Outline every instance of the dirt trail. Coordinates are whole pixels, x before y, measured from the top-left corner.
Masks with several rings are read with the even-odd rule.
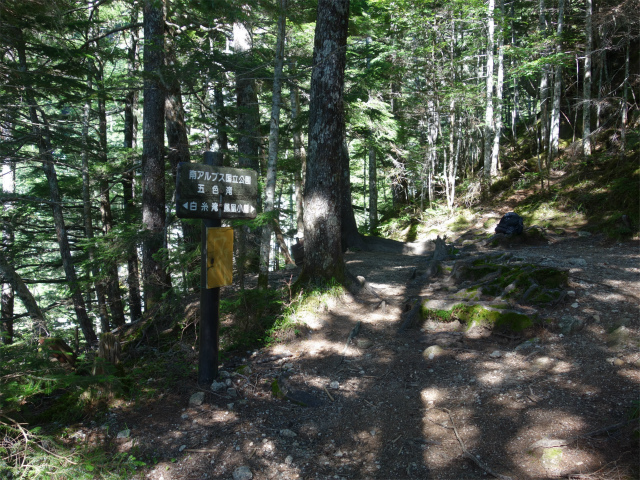
[[[192,378],[140,411],[124,406],[113,413],[114,427],[127,424],[133,438],[118,441],[120,450],[134,449],[145,458],[156,458],[158,463],[139,478],[163,479],[248,478],[248,470],[254,479],[369,478],[463,479],[488,478],[490,472],[515,479],[552,478],[591,473],[591,478],[637,478],[638,445],[632,434],[633,422],[596,435],[584,435],[625,421],[639,393],[640,370],[638,306],[640,297],[640,254],[637,242],[611,243],[594,236],[584,238],[570,232],[541,247],[510,247],[512,254],[528,262],[568,269],[571,293],[561,305],[538,312],[555,322],[567,314],[580,319],[585,327],[569,336],[560,334],[555,324],[522,334],[497,335],[482,327],[466,331],[458,324],[428,324],[399,334],[398,329],[409,298],[420,295],[436,298],[451,293],[440,277],[419,288],[410,282],[413,269],[425,268],[425,257],[358,252],[345,255],[349,271],[365,277],[380,297],[369,294],[339,299],[307,317],[311,332],[295,341],[233,359],[223,368],[231,373],[242,364],[250,368],[230,379],[238,396],[207,391],[202,406],[189,406],[189,396],[198,390]],[[303,407],[272,395],[272,382],[279,378],[288,389],[316,406]],[[541,439],[565,439],[566,446],[533,450],[530,446]],[[444,353],[431,359],[422,357],[425,348],[443,344]],[[612,343],[609,331],[624,324],[624,338]],[[346,339],[357,322],[361,322],[360,332],[345,350]],[[479,243],[465,246],[479,256],[486,251]],[[274,281],[290,280],[284,273]]]

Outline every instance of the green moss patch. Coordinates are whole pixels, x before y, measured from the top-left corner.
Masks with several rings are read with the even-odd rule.
[[[519,312],[502,308],[497,308],[501,306],[491,306],[476,304],[458,304],[446,310],[438,309],[429,309],[423,305],[422,312],[423,318],[446,322],[458,320],[469,328],[481,325],[518,332],[530,327],[534,325],[534,320],[529,316]]]
[[[462,267],[458,277],[461,282],[477,283],[466,288],[466,292],[481,287],[482,295],[486,297],[497,297],[529,304],[542,305],[556,302],[561,298],[568,281],[568,272],[549,267],[542,267],[532,264],[507,264],[497,263],[504,257],[484,257],[474,261],[470,264]]]

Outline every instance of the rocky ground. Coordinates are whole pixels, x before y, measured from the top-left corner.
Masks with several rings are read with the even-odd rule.
[[[88,425],[81,429],[82,438],[107,440],[116,449],[156,462],[140,472],[139,479],[301,479],[324,478],[433,479],[520,478],[623,479],[638,478],[638,420],[629,422],[632,407],[638,407],[640,374],[638,303],[640,296],[640,254],[638,241],[618,243],[576,231],[549,234],[543,244],[488,247],[475,229],[446,240],[458,248],[458,258],[445,259],[444,268],[463,258],[479,258],[495,251],[510,253],[509,263],[551,266],[568,272],[569,282],[561,302],[544,306],[513,305],[517,308],[550,321],[518,333],[497,331],[481,326],[467,329],[457,320],[446,323],[430,320],[398,332],[415,299],[450,301],[461,288],[444,272],[429,278],[420,277],[428,266],[428,256],[351,252],[345,255],[349,271],[365,278],[372,289],[326,302],[318,311],[301,315],[310,327],[307,333],[289,342],[234,358],[226,363],[213,389],[198,389],[195,376],[139,407],[123,404],[111,411],[108,426]],[[275,281],[288,281],[291,273],[273,276]],[[192,361],[195,355],[189,346],[184,356]],[[346,343],[357,324],[360,332]]]

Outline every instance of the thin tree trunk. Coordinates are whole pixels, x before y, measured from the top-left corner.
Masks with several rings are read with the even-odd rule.
[[[99,137],[99,142],[100,148],[98,154],[99,162],[106,168],[108,160],[107,118],[106,113],[106,96],[102,61],[98,61],[96,67],[96,81],[98,89],[97,102],[98,107]],[[119,285],[118,268],[117,263],[110,259],[105,262],[106,282],[112,321],[115,326],[120,326],[125,324],[124,309]],[[113,218],[110,201],[110,192],[109,179],[103,174],[101,174],[99,183],[100,193],[100,208],[104,234],[109,235],[113,228]],[[102,331],[110,331],[108,329]]]
[[[265,191],[264,213],[269,214],[274,211],[274,202],[277,172],[277,164],[279,133],[279,126],[281,103],[281,90],[284,59],[284,52],[286,17],[286,0],[280,0],[277,28],[277,36],[275,58],[272,103],[270,122],[269,145],[267,172]],[[259,269],[258,284],[258,289],[268,289],[268,270],[271,247],[272,223],[268,222],[262,228]],[[275,216],[272,222],[277,223]]]
[[[0,284],[0,336],[3,344],[8,345],[13,343],[14,329],[14,292],[16,288],[15,283],[2,276],[3,280]],[[15,162],[9,161],[2,165],[0,180],[0,192],[11,194],[15,192]],[[7,257],[9,249],[15,239],[11,222],[4,222],[0,231],[0,256]],[[10,203],[6,203],[0,210],[7,218],[10,217],[10,212],[13,207]],[[5,126],[0,123],[0,140],[4,140],[9,135],[5,135]]]
[[[292,131],[294,159],[296,167],[294,172],[294,176],[296,203],[296,214],[297,238],[304,238],[303,207],[303,194],[304,174],[306,167],[306,152],[303,143],[301,129],[298,124],[300,112],[299,90],[296,84],[292,83],[290,87],[291,107],[291,122],[293,126],[293,133]],[[296,75],[295,65],[291,61],[290,66],[291,76]]]
[[[591,115],[592,65],[593,36],[592,19],[592,0],[586,0],[585,13],[585,25],[586,41],[583,78],[583,133],[582,138],[583,154],[587,156],[591,155],[592,148],[591,145]]]
[[[369,146],[368,159],[369,157],[369,210],[369,231],[371,235],[375,234],[377,230],[378,217],[377,206],[378,201],[377,178],[376,152],[374,146]]]
[[[484,176],[486,180],[490,182],[495,167],[492,162],[493,158],[494,124],[493,94],[494,86],[494,30],[495,26],[494,17],[495,0],[488,0],[487,39],[487,58],[486,63],[487,67],[486,78],[486,97],[485,120],[484,157]]]
[[[22,302],[25,309],[33,321],[36,327],[36,331],[47,330],[46,325],[46,318],[37,303],[30,291],[20,276],[9,262],[6,254],[0,255],[0,275],[4,278],[6,282],[13,285],[15,293]],[[9,326],[12,330],[13,325]]]
[[[255,170],[260,176],[259,153],[259,109],[256,83],[249,68],[244,67],[243,62],[251,51],[251,34],[243,23],[235,23],[233,27],[234,43],[234,51],[238,57],[236,75],[237,128],[238,132],[237,148],[238,152],[238,164],[240,168],[249,168]],[[250,231],[248,227],[242,227],[237,230],[237,264],[240,289],[244,290],[244,278],[246,268],[255,269],[255,258],[259,256],[254,253],[259,247],[250,238]]]
[[[620,153],[622,157],[626,151],[626,130],[628,118],[628,98],[630,67],[630,40],[631,32],[629,26],[628,28],[626,38],[625,67],[624,72],[623,93],[621,101],[621,142]]]
[[[82,190],[83,198],[83,215],[85,235],[90,242],[94,239],[91,197],[91,180],[89,170],[89,148],[88,144],[90,121],[91,102],[88,98],[83,108],[82,143],[83,147],[82,158],[82,170],[83,186]],[[88,251],[93,276],[101,328],[102,331],[109,331],[109,319],[106,304],[106,297],[103,283],[95,256],[95,248],[90,244]],[[91,81],[89,78],[88,83],[89,90],[91,88]]]
[[[496,87],[496,101],[494,119],[495,117],[495,126],[492,151],[491,169],[492,167],[491,176],[493,177],[497,175],[499,169],[501,169],[499,152],[500,146],[500,141],[503,125],[502,117],[503,113],[503,97],[504,75],[504,0],[499,0],[501,15],[498,33],[498,67]]]
[[[165,243],[165,220],[164,117],[165,91],[162,82],[162,71],[164,63],[164,21],[163,2],[156,0],[144,0],[144,70],[145,74],[144,89],[143,120],[142,187],[142,221],[145,232],[143,246],[143,276],[145,311],[149,311],[160,304],[163,296],[170,286],[170,279],[163,261],[159,258]]]
[[[560,113],[562,90],[562,69],[561,65],[556,65],[554,75],[554,88],[549,139],[549,147],[547,164],[548,169],[552,161],[557,157],[559,146]],[[564,5],[564,0],[559,0],[558,10],[557,39],[556,52],[561,53],[561,38],[563,27]]]
[[[134,151],[137,147],[137,139],[138,123],[135,111],[138,100],[138,91],[134,89],[126,92],[124,110],[124,146],[127,150],[128,159],[125,172],[122,177],[123,199],[123,221],[128,225],[133,225],[136,211],[136,206],[134,202],[135,194],[134,174],[133,167]],[[142,319],[142,300],[140,292],[139,269],[139,263],[136,243],[129,241],[127,245],[127,264],[128,268],[127,279],[129,294],[129,307],[131,323]],[[138,63],[136,59],[138,42],[138,29],[132,29],[128,51],[128,72],[130,77],[134,78],[138,72]],[[133,7],[132,12],[131,24],[136,23],[138,19],[138,7]]]
[[[214,101],[216,117],[217,142],[218,150],[223,156],[223,165],[227,166],[230,164],[227,128],[226,111],[224,103],[223,87],[219,82],[214,87]]]

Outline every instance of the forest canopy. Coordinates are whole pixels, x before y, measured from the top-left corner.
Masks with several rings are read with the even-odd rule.
[[[0,163],[2,167],[1,220],[2,327],[5,343],[18,331],[41,335],[78,326],[87,342],[96,343],[97,334],[140,319],[170,299],[198,290],[199,222],[175,217],[175,175],[179,162],[202,162],[204,152],[218,152],[224,166],[255,169],[260,182],[259,217],[237,227],[236,268],[242,285],[245,273],[267,274],[285,260],[295,237],[305,237],[303,205],[312,93],[314,35],[318,3],[299,1],[212,2],[155,0],[132,1],[10,0],[0,4]],[[518,148],[535,162],[529,173],[543,187],[551,165],[562,150],[588,160],[600,138],[622,155],[637,142],[638,121],[640,13],[637,2],[543,0],[536,2],[371,0],[350,2],[340,109],[345,117],[337,145],[344,144],[333,186],[351,211],[342,214],[342,230],[352,225],[360,234],[379,235],[381,221],[404,212],[424,211],[439,204],[450,210],[492,194],[491,185],[505,180],[504,149]]]

